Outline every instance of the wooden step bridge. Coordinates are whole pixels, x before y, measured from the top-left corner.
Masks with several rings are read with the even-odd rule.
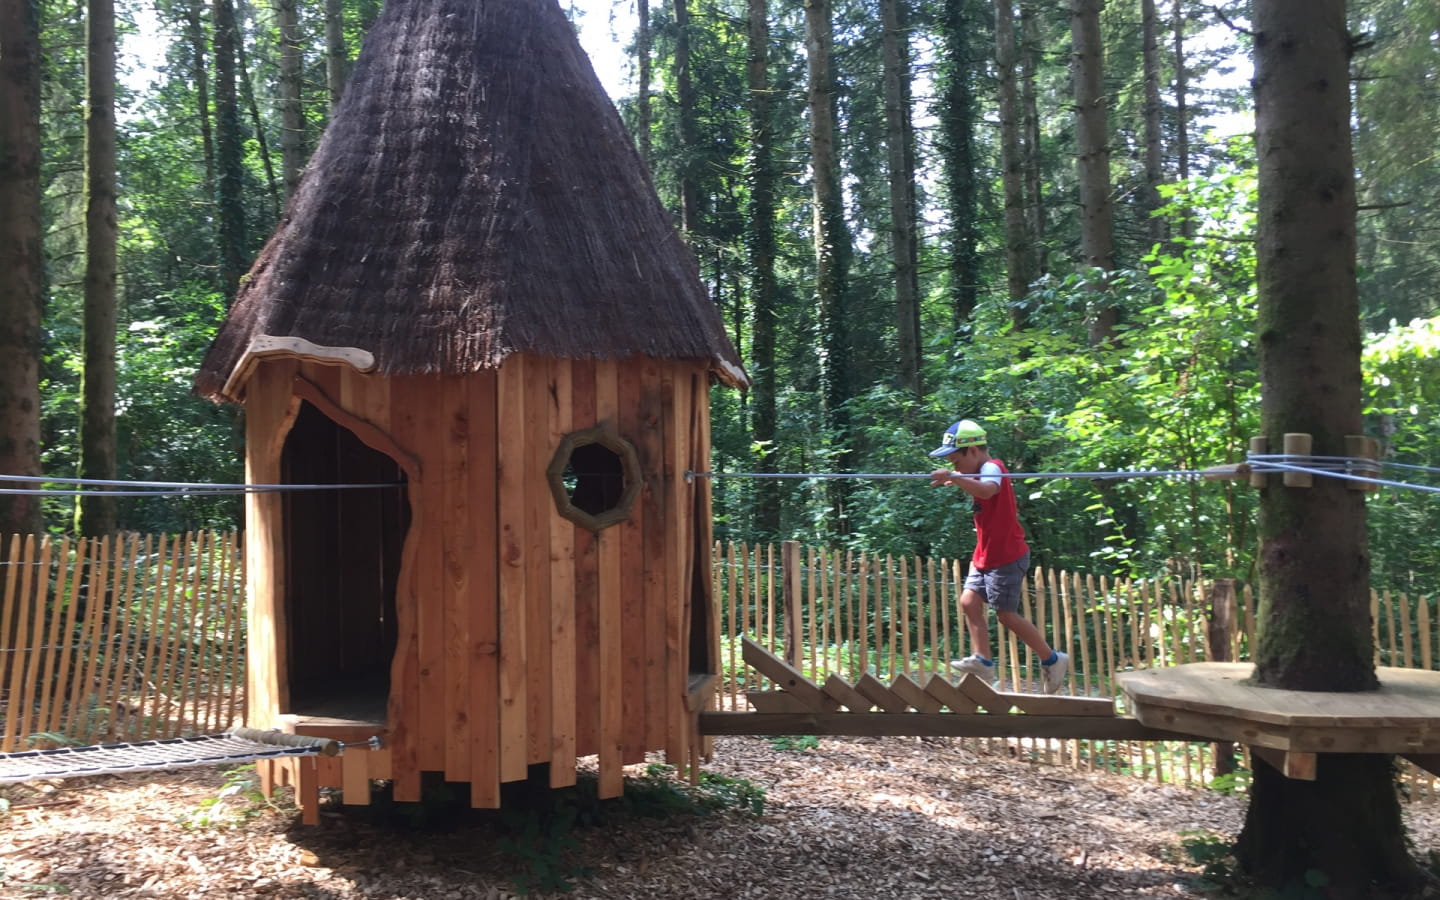
[[[922,685],[902,673],[887,684],[867,672],[853,685],[833,673],[819,686],[785,661],[748,638],[743,641],[743,661],[776,684],[777,690],[748,692],[754,712],[700,712],[699,732],[709,735],[763,734],[772,735],[928,736],[1124,740],[1202,740],[1206,739],[1147,726],[1136,719],[1116,716],[1113,699],[995,691],[984,679],[968,674],[953,683],[937,672]]]

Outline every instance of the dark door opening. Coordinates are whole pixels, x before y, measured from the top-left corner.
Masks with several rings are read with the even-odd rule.
[[[333,421],[310,403],[303,403],[282,451],[281,472],[285,484],[379,484],[399,486],[365,489],[287,491],[284,495],[285,620],[290,708],[281,712],[302,716],[382,723],[386,720],[391,664],[396,646],[396,594],[403,544],[411,519],[404,472],[393,459],[361,442],[350,430]]]

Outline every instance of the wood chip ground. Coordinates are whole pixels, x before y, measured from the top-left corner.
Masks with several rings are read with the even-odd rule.
[[[566,867],[584,873],[575,879],[573,898],[1002,898],[1006,900],[1200,897],[1186,885],[1197,872],[1180,847],[1184,832],[1203,830],[1232,836],[1243,820],[1245,798],[1154,784],[1119,775],[1088,773],[965,749],[954,739],[822,739],[809,750],[782,749],[764,738],[719,738],[710,772],[748,780],[766,790],[765,812],[759,819],[736,812],[656,818],[623,817],[602,828],[576,828]],[[327,807],[320,827],[303,828],[291,809],[261,809],[243,821],[214,828],[181,825],[221,792],[227,775],[211,768],[0,788],[11,809],[0,817],[0,897],[159,898],[380,898],[384,900],[453,900],[514,897],[515,858],[497,845],[503,832],[493,823],[471,823],[442,830],[407,830],[379,824],[351,808]],[[1418,853],[1440,847],[1440,803],[1407,803],[1406,819]]]

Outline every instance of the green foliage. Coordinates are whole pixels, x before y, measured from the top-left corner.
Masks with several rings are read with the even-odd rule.
[[[1208,893],[1233,891],[1239,883],[1232,843],[1222,836],[1205,830],[1188,830],[1181,832],[1183,852],[1190,862],[1201,867],[1201,873],[1191,881],[1189,886],[1198,891]]]
[[[813,735],[775,735],[768,739],[771,746],[776,750],[797,752],[802,753],[819,747],[819,739]]]
[[[1213,777],[1207,786],[1214,791],[1229,796],[1241,794],[1248,794],[1253,780],[1253,773],[1249,770],[1238,767],[1235,771]]]
[[[222,787],[215,796],[202,799],[198,805],[180,818],[179,824],[186,829],[223,828],[237,827],[267,812],[283,812],[282,808],[260,791],[254,764],[245,764],[229,770]]]

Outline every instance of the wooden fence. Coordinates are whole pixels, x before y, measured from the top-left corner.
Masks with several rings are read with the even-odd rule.
[[[748,635],[818,682],[834,672],[852,683],[867,671],[884,681],[903,673],[922,683],[934,672],[950,673],[948,661],[971,652],[959,602],[965,565],[960,560],[880,557],[786,545],[715,545],[715,593],[720,606],[722,709],[746,709],[745,691],[774,688],[742,662],[740,640]],[[1255,632],[1255,600],[1249,587],[1226,581],[1202,584],[1183,579],[1127,580],[1036,569],[1029,574],[1021,610],[1059,648],[1072,654],[1069,694],[1115,698],[1122,712],[1125,704],[1112,675],[1119,671],[1200,661],[1248,659]],[[1018,752],[1054,763],[1127,772],[1153,779],[1195,785],[1208,783],[1216,773],[1216,744],[977,739],[970,743],[993,751]],[[1371,596],[1378,665],[1433,668],[1436,637],[1430,599],[1387,593]],[[987,615],[992,646],[1005,690],[1038,691],[1038,660],[1008,632],[1000,634],[993,615]],[[1429,791],[1429,778],[1417,778],[1414,787]]]
[[[0,551],[0,641],[0,752],[49,746],[158,739],[226,730],[243,715],[244,645],[242,556],[236,534],[203,532],[182,537],[123,535],[105,538],[55,541],[47,537],[7,535]]]
[[[132,535],[78,540],[6,536],[0,544],[0,753],[57,744],[157,739],[224,730],[240,722],[244,708],[244,572],[237,534],[206,532],[182,537]],[[742,662],[740,641],[749,636],[819,681],[832,671],[853,682],[867,671],[885,681],[902,672],[920,681],[970,651],[958,600],[964,564],[958,560],[879,557],[786,545],[716,544],[713,571],[721,634],[721,706],[746,709],[745,691],[772,688]],[[1070,694],[1115,697],[1124,709],[1112,677],[1117,671],[1212,659],[1247,659],[1254,633],[1254,600],[1248,586],[1196,583],[1182,579],[1126,580],[1035,569],[1028,580],[1021,611],[1072,657]],[[973,740],[976,749],[1029,755],[1054,763],[1127,772],[1159,780],[1204,785],[1216,772],[1215,744]],[[1434,668],[1440,642],[1431,599],[1386,592],[1372,596],[1377,665]],[[1008,690],[1037,690],[1038,661],[988,616],[998,666]],[[1431,781],[1416,778],[1411,788],[1429,793]]]

